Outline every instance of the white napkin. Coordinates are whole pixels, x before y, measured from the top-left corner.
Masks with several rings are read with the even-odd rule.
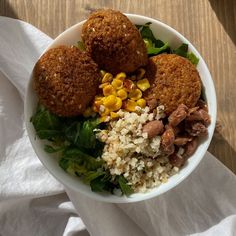
[[[123,236],[182,235],[236,235],[236,176],[225,167],[208,152],[197,169],[182,183],[174,189],[154,199],[142,202],[129,204],[113,204],[98,202],[77,193],[66,187],[71,203],[64,192],[63,188],[45,169],[38,160],[31,147],[25,129],[23,118],[23,100],[27,81],[34,64],[42,52],[53,40],[32,26],[24,22],[0,16],[0,138],[0,236],[57,235],[89,235],[85,229],[85,225],[91,236]]]

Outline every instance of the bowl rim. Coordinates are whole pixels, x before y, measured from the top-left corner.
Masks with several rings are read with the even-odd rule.
[[[157,192],[153,192],[139,193],[137,197],[128,197],[124,196],[115,198],[108,197],[114,195],[103,196],[105,195],[95,193],[90,190],[90,192],[86,191],[75,186],[71,183],[69,183],[62,178],[60,178],[60,174],[58,174],[56,170],[53,170],[47,166],[39,151],[38,147],[33,142],[34,137],[30,135],[30,126],[29,115],[28,109],[27,102],[31,88],[31,84],[34,68],[32,71],[27,86],[26,95],[24,103],[24,116],[26,127],[27,133],[29,137],[32,146],[38,158],[42,163],[47,170],[61,183],[67,187],[73,190],[77,193],[81,193],[89,197],[103,202],[116,203],[126,203],[137,202],[153,198],[159,196],[164,193],[174,188],[178,185],[184,180],[195,170],[207,151],[209,145],[212,139],[213,133],[215,127],[217,108],[215,88],[211,75],[207,66],[200,54],[189,40],[188,40],[181,34],[176,30],[168,25],[158,20],[148,17],[136,14],[124,14],[129,18],[138,18],[147,22],[151,22],[155,25],[158,25],[166,29],[179,38],[182,42],[186,42],[192,48],[194,52],[203,64],[203,66],[206,70],[205,72],[210,84],[212,92],[211,96],[212,106],[213,108],[211,116],[212,116],[211,125],[212,128],[208,135],[207,141],[206,139],[207,144],[204,149],[204,153],[196,160],[195,159],[195,164],[186,169],[184,173],[179,179],[165,188]],[[54,46],[55,43],[66,35],[75,28],[76,28],[85,22],[87,20],[83,20],[70,27],[56,37],[43,52],[40,56],[41,57],[43,53]],[[153,188],[160,188],[158,186]]]

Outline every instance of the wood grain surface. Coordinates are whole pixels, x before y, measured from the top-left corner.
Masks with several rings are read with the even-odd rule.
[[[222,162],[236,174],[236,0],[134,0],[88,0],[90,1],[79,0],[0,0],[0,15],[20,19],[32,24],[53,38],[72,25],[82,20],[86,19],[90,12],[99,8],[113,8],[128,13],[135,13],[158,19],[168,24],[177,30],[193,43],[205,60],[208,65],[214,81],[216,89],[218,102],[218,118],[220,126],[208,150],[212,153]]]

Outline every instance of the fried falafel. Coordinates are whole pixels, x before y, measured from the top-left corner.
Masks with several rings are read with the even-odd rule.
[[[157,101],[157,105],[164,105],[165,109],[165,113],[168,115],[172,112],[177,109],[180,104],[184,104],[190,108],[194,107],[199,99],[201,94],[201,82],[199,74],[197,70],[193,64],[188,60],[180,56],[173,54],[162,54],[150,58],[146,70],[146,75],[149,80],[151,87],[145,92],[144,96],[147,101]]]
[[[60,116],[74,116],[82,114],[96,94],[100,76],[98,68],[96,64],[87,53],[80,51],[77,47],[60,46],[50,49],[45,53],[44,53],[37,63],[34,70],[34,88],[38,96],[41,103],[52,112]]]
[[[91,55],[94,60],[100,67],[109,72],[115,74],[121,71],[128,73],[134,72],[138,68],[147,64],[148,60],[147,52],[146,47],[140,33],[133,23],[124,15],[120,12],[109,9],[107,10],[99,10],[91,14],[88,20],[84,24],[82,30],[82,38],[85,44],[86,49]]]

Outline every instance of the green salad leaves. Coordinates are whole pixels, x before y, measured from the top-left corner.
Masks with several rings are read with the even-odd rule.
[[[127,183],[126,179],[122,176],[115,177],[110,175],[109,171],[104,169],[103,165],[103,161],[99,158],[101,155],[104,147],[103,143],[96,139],[96,134],[94,130],[101,128],[102,125],[98,118],[88,118],[78,117],[70,118],[60,117],[52,113],[41,105],[38,105],[36,112],[32,117],[31,121],[35,129],[37,136],[41,139],[49,140],[49,144],[45,145],[44,150],[49,153],[58,153],[59,158],[59,164],[62,169],[71,174],[81,177],[84,182],[90,185],[92,191],[100,192],[107,191],[113,193],[115,189],[121,189],[122,193],[126,195],[130,195],[133,192],[131,188]]]
[[[199,61],[199,57],[198,59],[192,52],[188,52],[188,45],[184,43],[178,48],[172,50],[169,45],[168,42],[165,43],[159,39],[156,39],[150,27],[151,23],[152,22],[149,22],[143,25],[136,25],[143,39],[146,46],[148,55],[151,56],[157,55],[163,53],[173,53],[186,58],[190,60],[194,65],[197,65]]]

